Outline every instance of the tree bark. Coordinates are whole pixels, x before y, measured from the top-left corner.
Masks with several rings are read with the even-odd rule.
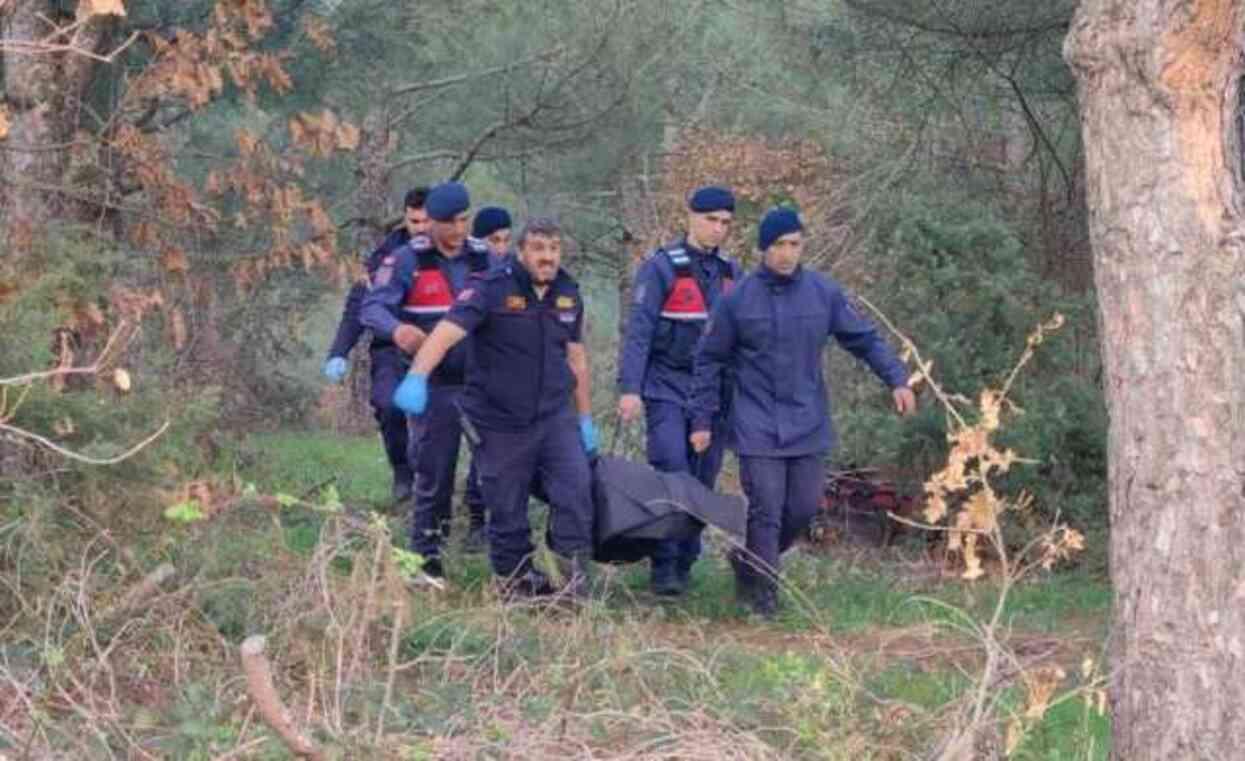
[[[1245,469],[1245,292],[1239,149],[1233,130],[1242,65],[1243,0],[1084,0],[1063,50],[1078,79],[1108,410],[1112,581],[1115,588],[1111,697],[1115,759],[1239,759],[1245,747]]]
[[[356,215],[361,219],[375,220],[377,225],[359,224],[354,227],[352,243],[353,249],[362,255],[372,251],[383,238],[387,231],[383,226],[389,206],[389,195],[391,183],[390,169],[395,143],[395,136],[390,126],[390,113],[377,106],[366,113],[362,121],[354,200]],[[371,382],[370,355],[366,345],[370,343],[370,336],[365,336],[352,353],[352,371],[348,378],[349,399],[342,424],[345,429],[359,434],[373,428],[370,404]]]
[[[98,62],[83,53],[99,52],[114,24],[105,18],[93,18],[71,33],[48,38],[54,30],[47,21],[68,25],[74,20],[63,16],[60,3],[43,0],[16,0],[10,8],[0,10],[0,52],[3,56],[3,96],[9,112],[10,128],[7,140],[0,142],[0,218],[4,226],[0,240],[10,250],[26,250],[36,233],[55,225],[71,207],[61,192],[66,182],[70,141],[77,126],[83,96]],[[36,51],[28,47],[42,41],[68,49]]]

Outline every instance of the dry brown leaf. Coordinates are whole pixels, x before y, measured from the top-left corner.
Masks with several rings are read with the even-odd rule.
[[[173,309],[170,315],[170,327],[172,339],[175,349],[179,351],[185,348],[188,336],[186,323],[182,312],[178,309]]]
[[[189,270],[189,266],[187,257],[184,251],[179,248],[169,248],[164,250],[161,256],[161,264],[166,271],[172,274],[184,274]]]
[[[132,387],[132,383],[130,375],[125,369],[121,368],[114,369],[112,380],[115,387],[122,392],[129,392]]]
[[[77,16],[78,20],[103,15],[111,15],[124,17],[126,13],[122,0],[80,0],[77,10]]]
[[[360,143],[361,136],[359,128],[352,124],[343,122],[337,131],[337,145],[338,149],[346,151],[353,151],[357,149]]]

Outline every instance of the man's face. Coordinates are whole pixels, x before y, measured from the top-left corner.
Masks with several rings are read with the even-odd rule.
[[[705,213],[689,212],[688,229],[688,234],[693,243],[708,250],[718,247],[723,243],[729,233],[733,220],[733,214],[728,211],[714,211]]]
[[[417,208],[407,207],[405,210],[405,218],[404,222],[407,231],[410,236],[425,235],[429,232],[430,220],[426,211],[422,208]]]
[[[797,231],[782,236],[775,240],[764,253],[764,263],[771,270],[782,275],[792,275],[799,264],[803,247],[802,233]]]
[[[431,220],[431,234],[433,241],[439,250],[446,253],[454,252],[460,249],[467,235],[469,215],[465,210],[449,221]]]
[[[484,238],[485,243],[495,257],[501,257],[505,255],[509,249],[511,240],[511,230],[508,228],[504,228],[495,231]]]
[[[546,285],[553,282],[560,266],[562,251],[562,244],[560,236],[549,236],[538,234],[529,234],[518,252],[520,261],[535,283],[539,285]]]

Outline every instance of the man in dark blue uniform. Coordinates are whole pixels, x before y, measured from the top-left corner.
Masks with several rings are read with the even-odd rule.
[[[647,426],[647,454],[650,465],[664,472],[689,472],[711,490],[721,468],[727,436],[719,434],[705,451],[697,454],[689,446],[693,354],[711,308],[741,276],[738,265],[726,258],[720,247],[729,232],[735,206],[733,194],[725,188],[709,186],[698,189],[690,196],[686,236],[652,253],[637,271],[628,323],[621,348],[618,411],[624,423],[635,419],[643,409]],[[656,595],[681,595],[689,585],[691,569],[701,550],[700,535],[685,540],[661,542],[651,560],[651,584]]]
[[[807,527],[821,501],[824,484],[824,457],[836,443],[823,369],[822,351],[830,338],[865,363],[891,389],[896,410],[905,416],[914,412],[917,400],[907,384],[908,373],[872,323],[854,309],[842,288],[832,279],[801,267],[802,225],[796,211],[782,207],[769,211],[759,227],[759,247],[763,255],[762,266],[716,305],[697,351],[693,397],[695,416],[690,442],[696,451],[707,451],[716,435],[711,426],[721,410],[722,376],[728,366],[735,367],[734,398],[729,421],[740,460],[742,485],[749,501],[746,556],[734,555],[737,597],[756,613],[770,618],[777,612],[776,579],[781,555]]]
[[[508,255],[510,249],[512,222],[509,212],[503,208],[489,205],[478,210],[473,221],[472,236],[482,241],[488,246],[496,261],[500,261]]]
[[[486,245],[466,235],[470,199],[466,188],[458,183],[444,183],[432,189],[424,206],[431,220],[430,237],[418,236],[382,261],[362,308],[362,322],[377,335],[391,339],[405,354],[412,356],[450,309],[456,295],[464,289],[470,275],[487,271],[492,263]],[[447,357],[430,379],[428,412],[411,421],[411,447],[416,478],[411,547],[425,558],[424,572],[435,578],[442,576],[441,547],[448,532],[462,430],[458,403],[465,377],[467,348],[466,344]],[[482,513],[477,520],[477,532],[484,521]]]
[[[509,212],[502,207],[488,206],[477,210],[472,223],[472,237],[488,247],[493,265],[499,264],[509,253],[512,222]],[[477,461],[473,453],[468,473],[464,498],[470,517],[469,531],[463,542],[463,550],[470,553],[482,552],[487,548],[486,525],[486,509],[479,481]]]
[[[529,486],[539,473],[550,507],[548,535],[551,549],[560,556],[569,594],[579,598],[588,594],[592,554],[593,510],[588,453],[597,450],[597,433],[591,417],[589,365],[582,333],[584,309],[577,283],[561,268],[561,230],[553,220],[541,219],[530,221],[518,238],[517,254],[461,291],[451,311],[423,344],[395,397],[395,404],[415,416],[427,416],[434,409],[428,382],[464,339],[471,335],[469,369],[461,406],[478,432],[481,483],[489,513],[490,563],[506,595],[531,595],[549,592],[548,578],[533,566],[528,507]]]
[[[398,503],[410,498],[413,486],[413,472],[408,449],[408,432],[406,415],[392,405],[393,392],[408,368],[408,358],[388,339],[374,334],[369,348],[371,383],[370,400],[393,476],[392,497]],[[342,382],[349,370],[348,356],[365,330],[360,318],[360,310],[370,284],[366,281],[356,283],[349,292],[334,340],[323,368],[324,375],[334,383]],[[383,260],[406,244],[411,237],[427,234],[429,222],[425,207],[427,188],[416,186],[405,195],[405,213],[403,223],[388,234],[380,246],[369,255],[364,264],[370,281]]]

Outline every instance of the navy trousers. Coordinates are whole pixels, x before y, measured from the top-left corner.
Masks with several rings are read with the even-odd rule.
[[[751,563],[760,565],[762,571],[777,573],[780,569],[780,557],[805,531],[820,507],[824,489],[824,471],[823,454],[783,458],[740,455],[741,483],[748,501],[747,549]]]
[[[690,445],[691,421],[689,413],[678,403],[654,400],[645,400],[648,457],[650,465],[661,472],[688,472],[712,490],[722,466],[725,451],[724,426],[715,424],[710,446],[705,452],[696,454]],[[687,573],[701,553],[701,539],[698,533],[691,538],[658,542],[652,559],[656,574],[671,572],[677,568]]]
[[[593,509],[589,463],[580,438],[577,420],[573,414],[562,414],[539,420],[524,432],[499,431],[477,426],[482,441],[476,452],[479,464],[480,483],[489,517],[488,528],[490,561],[495,575],[506,577],[521,573],[530,565],[533,548],[528,512],[529,493],[534,477],[540,477],[550,505],[548,537],[552,551],[566,557],[592,551]]]
[[[448,535],[458,459],[463,435],[458,402],[462,386],[430,386],[428,390],[428,405],[423,415],[410,417],[411,451],[415,475],[414,504],[411,534],[411,549],[427,558],[440,556],[441,546]],[[469,471],[466,500],[471,511],[472,526],[484,525],[484,506],[477,489],[474,503],[472,497],[473,485],[477,480]],[[476,468],[473,457],[472,472]]]
[[[392,405],[393,394],[409,369],[409,360],[395,345],[371,349],[371,380],[370,401],[379,429],[385,452],[396,482],[410,482],[413,476],[412,459],[410,455],[407,417],[403,411]]]

